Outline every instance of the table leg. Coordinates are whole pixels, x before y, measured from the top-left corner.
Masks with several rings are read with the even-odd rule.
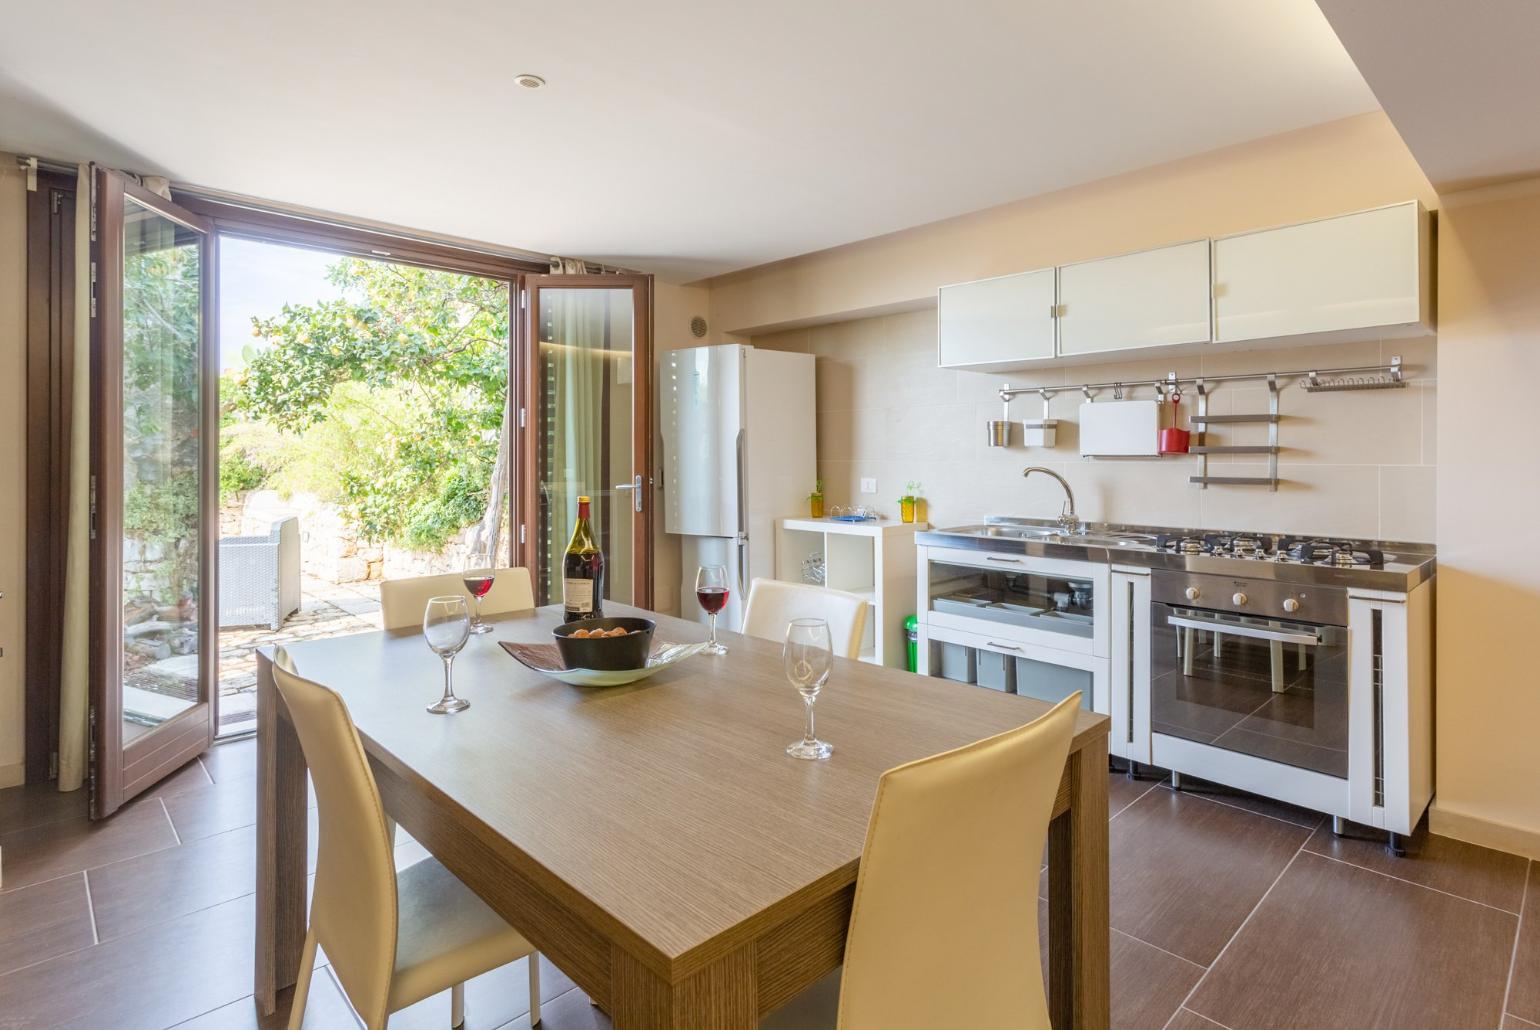
[[[306,767],[299,740],[274,681],[269,657],[257,652],[257,855],[254,993],[261,1014],[274,1012],[278,992],[295,983],[304,939],[306,919],[307,794]]]
[[[1051,1020],[1055,1030],[1107,1030],[1110,1023],[1110,940],[1108,842],[1107,745],[1105,737],[1098,737],[1070,755],[1068,770],[1071,783],[1070,808],[1049,825],[1049,999]]]
[[[758,994],[752,946],[732,952],[679,983],[670,983],[619,947],[612,946],[611,1001],[609,1012],[616,1030],[755,1030]]]

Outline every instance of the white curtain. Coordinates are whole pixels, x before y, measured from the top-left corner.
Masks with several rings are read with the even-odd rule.
[[[88,773],[89,685],[89,491],[90,461],[90,239],[92,166],[83,163],[79,168],[76,191],[74,332],[69,455],[69,500],[60,689],[58,790],[71,792],[82,786]]]
[[[554,602],[562,597],[562,561],[577,510],[577,496],[588,495],[594,499],[591,524],[596,536],[602,536],[603,507],[599,502],[609,489],[601,465],[604,404],[606,321],[606,291],[577,289],[561,290],[547,287],[541,301],[550,315],[549,330],[540,332],[541,372],[546,393],[545,480],[549,518],[546,562],[548,597]]]

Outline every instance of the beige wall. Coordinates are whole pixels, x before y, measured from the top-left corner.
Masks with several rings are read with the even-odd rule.
[[[1056,515],[1063,493],[1047,476],[1022,480],[1023,467],[1045,464],[1070,480],[1082,519],[1174,526],[1266,530],[1424,541],[1434,540],[1435,345],[1430,338],[1229,354],[1214,346],[1205,356],[1054,369],[1035,376],[1003,376],[937,369],[935,311],[924,310],[753,337],[755,345],[817,354],[819,471],[829,504],[874,504],[896,518],[896,500],[907,480],[923,483],[933,524],[958,526],[990,514]],[[1284,481],[1276,494],[1254,487],[1198,487],[1188,483],[1196,458],[1081,459],[1076,430],[1080,393],[1058,394],[1052,402],[1052,416],[1063,420],[1054,449],[1020,447],[997,448],[984,445],[984,420],[999,417],[998,388],[1004,378],[1018,384],[1047,385],[1163,376],[1168,369],[1185,375],[1380,363],[1395,353],[1415,367],[1412,384],[1403,390],[1310,394],[1291,386],[1281,393],[1280,474]],[[1266,388],[1220,384],[1210,396],[1213,414],[1266,410]],[[1216,455],[1210,471],[1232,475],[1265,474],[1265,468]],[[1223,443],[1265,443],[1265,429],[1245,425],[1223,434]],[[1041,415],[1041,400],[1034,394],[1012,401],[1015,418]],[[861,477],[877,478],[878,494],[862,496],[857,488]]]
[[[1540,179],[1445,197],[1439,237],[1440,387],[1438,442],[1441,482],[1438,497],[1437,798],[1432,825],[1439,832],[1540,857],[1540,789],[1535,764],[1540,713],[1540,666],[1530,648],[1540,623],[1540,551],[1535,550],[1540,514],[1540,463],[1536,449],[1536,384],[1540,382]]]
[[[690,320],[696,316],[707,317],[709,313],[709,290],[699,286],[683,286],[654,282],[654,314],[655,386],[660,381],[662,356],[669,350],[711,342],[720,342],[714,332],[704,340],[696,340],[690,333]],[[654,557],[655,609],[668,613],[679,612],[680,549],[677,537],[664,533],[661,460],[657,460],[654,469]],[[654,455],[662,454],[661,428],[656,427],[662,413],[655,410]],[[659,396],[655,387],[654,398]]]
[[[939,285],[1115,254],[1168,243],[1291,222],[1416,198],[1436,208],[1436,196],[1384,114],[1372,113],[1241,145],[712,280],[713,338],[720,332],[758,332],[933,304]]]
[[[26,361],[25,356],[25,181],[12,156],[0,152],[0,593],[0,646],[5,652],[0,661],[0,788],[21,783],[24,770],[24,545],[25,463],[24,458]]]

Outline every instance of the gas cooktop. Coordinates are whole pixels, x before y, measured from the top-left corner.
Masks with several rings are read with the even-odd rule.
[[[1387,555],[1382,548],[1364,542],[1344,539],[1267,535],[1217,533],[1189,534],[1185,533],[1169,534],[1156,534],[1153,546],[1157,550],[1180,555],[1208,555],[1220,557],[1345,568],[1359,567],[1382,568],[1388,558],[1394,561],[1396,554]]]

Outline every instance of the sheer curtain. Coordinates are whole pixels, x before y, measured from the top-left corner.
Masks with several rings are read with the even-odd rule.
[[[543,484],[548,522],[546,565],[547,596],[553,603],[562,597],[562,561],[580,494],[593,497],[592,520],[596,538],[603,538],[604,507],[598,501],[609,489],[603,478],[603,441],[607,310],[602,302],[604,291],[547,288],[543,291],[542,310],[549,315],[541,329],[539,345],[545,405]]]
[[[80,789],[89,771],[88,735],[89,729],[89,488],[90,466],[90,233],[93,166],[81,163],[78,173],[76,197],[75,296],[73,362],[69,448],[69,499],[60,686],[57,787],[61,792]]]

